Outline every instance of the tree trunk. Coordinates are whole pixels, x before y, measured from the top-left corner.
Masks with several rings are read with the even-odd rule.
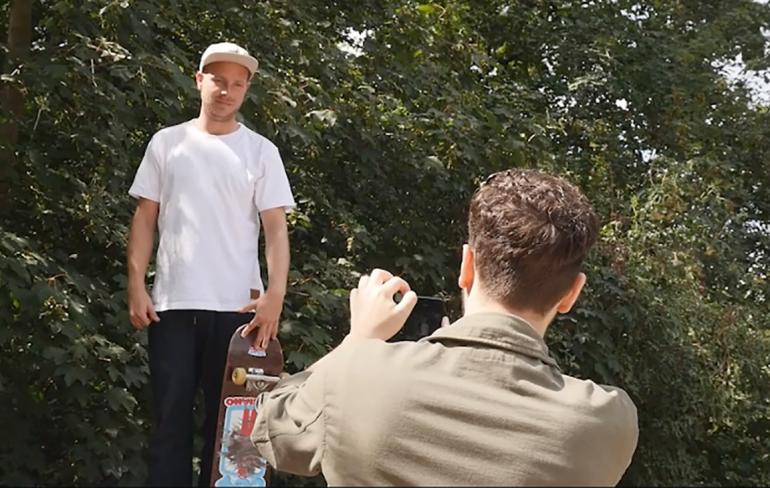
[[[0,106],[2,113],[0,120],[0,214],[6,214],[9,208],[11,183],[16,172],[15,146],[18,139],[18,120],[22,117],[24,110],[24,97],[18,83],[8,82],[0,82]],[[32,0],[12,0],[10,8],[7,45],[8,49],[8,63],[3,68],[4,73],[11,74],[27,56],[30,50],[32,35]]]

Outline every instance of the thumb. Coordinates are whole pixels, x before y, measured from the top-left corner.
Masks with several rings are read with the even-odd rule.
[[[151,305],[149,309],[150,315],[153,321],[158,322],[160,321],[160,318],[156,312],[154,308],[155,307]]]
[[[446,316],[444,316],[441,321],[441,328],[446,327],[450,325],[450,321],[448,317]]]

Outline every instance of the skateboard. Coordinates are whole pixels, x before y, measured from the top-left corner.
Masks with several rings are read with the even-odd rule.
[[[256,402],[258,394],[271,390],[278,381],[283,368],[283,353],[278,340],[271,340],[264,352],[251,347],[257,335],[257,329],[243,339],[240,334],[242,326],[235,331],[230,340],[223,379],[212,466],[210,486],[266,486],[270,476],[269,467],[250,442],[250,437],[257,417]]]

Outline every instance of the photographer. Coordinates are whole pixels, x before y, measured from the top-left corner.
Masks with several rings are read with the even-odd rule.
[[[416,342],[384,342],[399,331],[418,299],[405,281],[379,268],[362,277],[350,296],[351,330],[340,345],[307,370],[282,380],[273,391],[260,396],[259,415],[251,439],[262,456],[276,469],[302,475],[323,474],[330,485],[552,485],[616,485],[630,463],[638,438],[636,408],[623,390],[563,375],[542,338],[556,315],[570,311],[587,279],[579,268],[597,237],[599,221],[582,192],[564,180],[538,171],[514,169],[494,174],[476,192],[469,207],[469,243],[464,245],[458,283],[463,295],[464,317]],[[393,297],[399,292],[404,296],[398,304]]]

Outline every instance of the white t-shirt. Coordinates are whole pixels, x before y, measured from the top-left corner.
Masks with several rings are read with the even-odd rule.
[[[277,147],[266,138],[240,124],[236,131],[223,135],[212,135],[201,130],[191,121],[159,130],[151,139],[129,192],[132,197],[149,199],[160,203],[158,222],[160,239],[156,260],[156,272],[152,293],[153,301],[157,311],[176,309],[197,309],[219,311],[236,311],[249,302],[249,289],[264,291],[258,259],[260,211],[281,207],[289,211],[295,204],[286,173]]]

